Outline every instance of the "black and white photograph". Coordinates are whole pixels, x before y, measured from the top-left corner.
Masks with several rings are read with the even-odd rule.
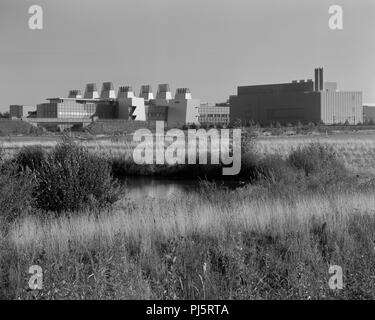
[[[138,310],[134,319],[176,319],[214,318],[239,319],[236,303],[283,300],[375,300],[375,0],[25,0],[0,0],[0,300],[120,300]]]

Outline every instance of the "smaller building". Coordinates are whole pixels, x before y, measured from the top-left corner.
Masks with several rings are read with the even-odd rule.
[[[180,126],[186,124],[199,124],[199,111],[200,99],[193,99],[189,88],[177,88],[174,99],[173,98],[168,84],[159,84],[156,99],[152,99],[146,102],[146,106],[147,120],[152,121],[165,121],[170,126]]]
[[[364,124],[375,124],[375,103],[365,103],[363,106],[363,118]]]
[[[167,122],[168,118],[168,106],[157,106],[154,101],[151,101],[146,104],[146,108],[147,112],[146,111],[147,120],[150,121],[163,121]]]
[[[199,110],[199,123],[202,124],[224,125],[228,125],[230,121],[230,108],[228,103],[222,103],[214,105],[210,105],[207,103],[203,104],[201,104]]]
[[[123,86],[119,88],[117,99],[118,109],[118,119],[125,119],[145,121],[146,120],[145,101],[143,97],[135,97],[132,87],[128,86]]]
[[[48,98],[49,102],[40,104],[37,105],[37,118],[53,118],[64,119],[85,118],[89,118],[96,113],[96,103],[89,99],[63,98]]]
[[[176,91],[175,98],[170,101],[168,111],[168,122],[167,120],[169,126],[179,126],[185,124],[199,124],[199,112],[200,100],[192,98],[189,88],[178,88]]]
[[[10,105],[9,112],[11,118],[17,118],[19,119],[29,117],[33,117],[35,112],[35,107],[31,106],[19,105]]]

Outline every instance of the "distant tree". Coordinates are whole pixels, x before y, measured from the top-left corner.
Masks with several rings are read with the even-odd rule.
[[[7,119],[11,118],[10,117],[10,116],[9,112],[7,112],[1,113],[0,111],[0,118]]]
[[[368,121],[368,125],[375,125],[375,122],[373,118],[372,118]]]
[[[350,124],[348,120],[346,120],[344,124],[345,126],[349,126]]]

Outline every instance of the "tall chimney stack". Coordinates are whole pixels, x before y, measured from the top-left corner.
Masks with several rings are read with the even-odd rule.
[[[324,68],[316,68],[315,71],[315,78],[314,87],[314,91],[323,91],[324,89],[323,69]]]
[[[320,77],[320,91],[323,91],[324,89],[324,85],[323,72],[323,68],[320,68],[320,73],[319,71]]]
[[[319,69],[316,68],[315,71],[315,76],[314,80],[315,78],[314,85],[314,91],[319,91]]]

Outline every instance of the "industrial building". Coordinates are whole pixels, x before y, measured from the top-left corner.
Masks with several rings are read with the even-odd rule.
[[[185,124],[199,124],[199,111],[200,99],[193,99],[190,90],[187,88],[177,88],[174,99],[173,98],[168,84],[159,84],[157,94],[155,99],[151,99],[146,102],[147,120],[152,121],[165,121],[170,126],[179,126]]]
[[[205,103],[206,104],[201,104],[199,110],[199,123],[205,125],[209,124],[218,125],[228,125],[230,121],[230,110],[229,103],[224,103],[212,105]]]
[[[83,97],[80,90],[70,90],[67,98],[63,97],[51,98],[47,98],[48,102],[37,105],[36,118],[29,121],[47,126],[60,126],[60,128],[80,124],[83,126],[88,124],[95,119],[115,119],[144,121],[157,120],[162,120],[166,122],[171,126],[193,123],[198,123],[199,110],[200,100],[192,98],[189,88],[178,88],[174,98],[173,98],[168,84],[162,84],[158,86],[158,91],[155,99],[150,85],[145,85],[141,87],[139,97],[136,96],[131,86],[121,86],[118,91],[117,96],[112,82],[104,82],[99,96],[96,83],[87,83]],[[12,107],[13,114],[17,114],[20,119],[25,115],[20,115],[19,111]]]
[[[364,103],[363,106],[363,123],[366,124],[375,124],[375,103]]]
[[[240,120],[243,124],[254,122],[266,125],[278,122],[282,124],[290,123],[295,124],[298,122],[305,123],[313,122],[315,123],[334,124],[344,123],[355,124],[363,123],[362,92],[346,91],[338,91],[336,82],[324,82],[323,73],[323,68],[319,68],[315,70],[315,82],[311,79],[296,81],[289,83],[263,85],[245,86],[239,86],[237,90],[237,95],[230,97],[230,115],[231,123]]]

